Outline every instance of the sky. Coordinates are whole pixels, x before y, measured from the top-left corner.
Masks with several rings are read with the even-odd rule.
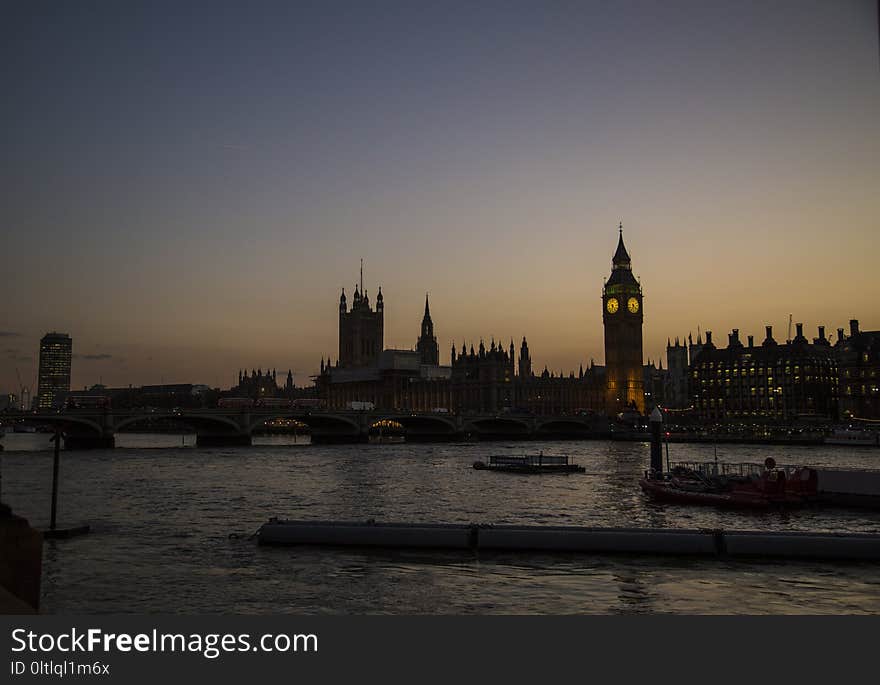
[[[644,358],[662,359],[667,338],[710,330],[723,342],[732,327],[761,340],[766,323],[784,340],[790,313],[811,338],[820,324],[832,332],[858,317],[863,329],[880,329],[877,238],[880,233],[880,79],[877,4],[874,0],[693,2],[408,2],[71,3],[31,0],[9,4],[0,31],[5,77],[0,124],[4,297],[0,298],[0,391],[34,384],[39,338],[49,330],[68,332],[74,339],[73,386],[192,382],[227,388],[242,367],[293,369],[301,386],[325,356],[336,358],[339,290],[353,291],[362,257],[367,293],[384,290],[386,347],[412,348],[417,340],[426,291],[444,364],[452,343],[528,338],[535,367],[567,372],[604,357],[600,294],[611,267],[619,223],[645,293]]]

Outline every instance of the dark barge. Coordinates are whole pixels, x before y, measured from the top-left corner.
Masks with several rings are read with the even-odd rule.
[[[569,457],[565,455],[545,455],[541,453],[537,455],[512,456],[506,455],[489,456],[489,462],[477,461],[473,463],[473,469],[523,474],[568,473],[584,473],[586,468],[569,462]]]

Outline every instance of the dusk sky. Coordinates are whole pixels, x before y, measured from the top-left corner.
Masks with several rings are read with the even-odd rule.
[[[33,387],[39,338],[50,329],[70,333],[74,341],[73,386],[192,382],[229,388],[241,367],[294,369],[301,386],[325,355],[337,356],[337,302],[343,285],[350,296],[364,258],[364,282],[372,301],[381,284],[386,304],[385,347],[412,348],[417,337],[427,290],[444,365],[452,343],[528,338],[535,366],[560,371],[603,360],[601,295],[622,220],[624,237],[645,293],[644,357],[660,360],[668,338],[711,329],[720,342],[733,327],[762,340],[765,323],[784,341],[790,312],[812,338],[821,324],[833,332],[858,317],[864,330],[880,329],[880,80],[877,4],[874,0],[759,2],[532,2],[196,3],[62,2],[29,0],[7,4],[3,22],[2,203],[4,293],[0,307],[0,390],[17,391],[16,370]]]

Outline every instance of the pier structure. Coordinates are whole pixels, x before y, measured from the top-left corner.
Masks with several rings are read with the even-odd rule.
[[[727,558],[801,558],[867,561],[880,559],[880,533],[839,533],[804,531],[745,531],[714,529],[604,528],[574,526],[502,525],[469,524],[326,521],[291,521],[271,519],[258,532],[258,543],[266,545],[297,545],[401,549],[443,549],[482,552],[520,552],[703,556]]]

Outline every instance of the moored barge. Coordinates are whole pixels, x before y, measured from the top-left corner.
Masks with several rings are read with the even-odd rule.
[[[562,473],[585,473],[585,468],[569,461],[569,457],[565,455],[546,455],[542,453],[535,455],[524,455],[520,456],[502,455],[494,455],[489,457],[489,462],[477,461],[473,463],[473,469],[525,474]]]

